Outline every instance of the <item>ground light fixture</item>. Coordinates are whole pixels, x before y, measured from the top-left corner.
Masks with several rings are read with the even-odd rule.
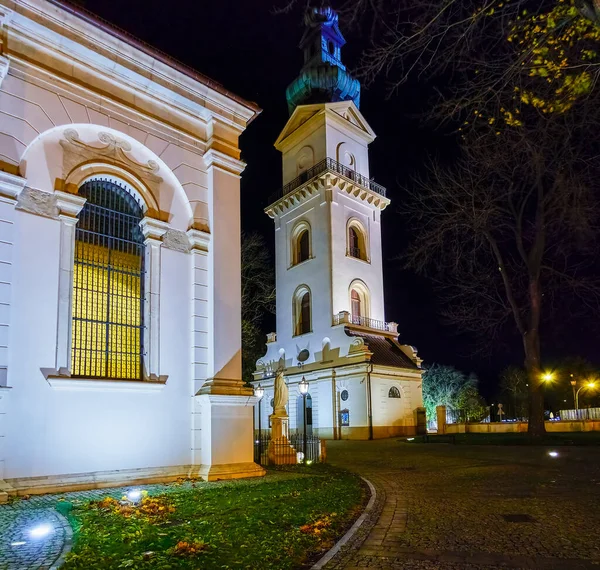
[[[26,543],[26,541],[16,541],[11,543],[11,546],[15,547],[25,545]]]
[[[142,494],[140,490],[135,489],[128,492],[127,495],[128,500],[134,503],[140,500]]]
[[[33,528],[29,531],[29,535],[33,538],[42,538],[48,535],[52,530],[52,526],[49,524],[43,524]]]
[[[549,451],[548,454],[550,457],[555,458],[559,456],[559,453],[556,451]]]

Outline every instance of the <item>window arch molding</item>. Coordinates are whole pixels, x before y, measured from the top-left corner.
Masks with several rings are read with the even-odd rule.
[[[360,319],[363,318],[369,318],[371,312],[370,297],[370,293],[368,288],[362,280],[357,279],[352,281],[349,287],[348,293],[351,318],[355,321],[355,324],[361,324]]]
[[[362,222],[356,218],[350,218],[347,223],[346,233],[347,255],[349,257],[362,260],[370,263],[370,251],[368,239],[368,233]]]
[[[389,388],[388,394],[388,398],[397,399],[401,399],[402,396],[400,388],[394,385]]]
[[[305,219],[295,224],[290,237],[291,253],[291,267],[313,258],[312,237],[312,229],[310,225]]]
[[[298,336],[312,332],[312,294],[310,288],[304,284],[297,287],[292,298],[293,336]]]

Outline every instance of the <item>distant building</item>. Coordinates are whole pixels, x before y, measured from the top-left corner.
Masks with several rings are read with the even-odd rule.
[[[261,475],[265,471],[252,462],[252,391],[241,382],[240,251],[240,175],[244,168],[237,139],[260,110],[210,80],[79,8],[56,0],[0,0],[0,501],[12,493],[164,480],[191,473],[209,479]]]
[[[288,409],[291,428],[303,426],[303,403],[297,384],[304,376],[310,383],[306,428],[324,438],[365,439],[414,434],[425,429],[421,384],[422,378],[421,362],[414,347],[399,344],[396,323],[385,321],[383,289],[381,229],[381,212],[390,203],[384,188],[370,179],[368,145],[374,140],[375,134],[359,111],[360,85],[346,70],[341,59],[341,49],[345,41],[339,29],[337,14],[329,8],[314,9],[307,13],[305,34],[301,42],[305,63],[298,78],[288,87],[287,96],[291,117],[274,145],[283,155],[283,188],[272,198],[266,212],[274,220],[276,253],[277,333],[268,334],[267,354],[258,361],[254,385],[259,383],[267,390],[261,402],[263,419],[270,415],[273,392],[273,375],[279,366],[284,366],[290,397]]]

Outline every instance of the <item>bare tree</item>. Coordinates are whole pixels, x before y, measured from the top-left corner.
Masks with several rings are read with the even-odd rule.
[[[591,101],[562,116],[539,116],[535,124],[499,132],[472,132],[465,137],[462,155],[454,167],[446,169],[433,162],[426,177],[407,190],[410,196],[403,209],[411,224],[414,238],[406,253],[407,266],[436,278],[446,301],[445,316],[462,330],[472,330],[485,344],[493,343],[501,330],[517,330],[521,339],[530,392],[529,434],[536,437],[544,433],[540,341],[540,330],[545,316],[548,321],[559,308],[597,312],[600,306],[600,283],[595,265],[600,207],[594,192],[598,171],[594,140],[597,127],[595,105]]]
[[[263,237],[257,233],[242,234],[241,266],[242,276],[242,357],[243,377],[250,380],[256,361],[264,352],[264,336],[261,329],[265,316],[275,312],[275,296],[274,273],[269,253]]]

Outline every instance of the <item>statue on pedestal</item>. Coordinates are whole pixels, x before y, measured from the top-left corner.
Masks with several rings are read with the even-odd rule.
[[[290,443],[288,438],[289,432],[289,419],[286,408],[289,398],[289,391],[284,379],[283,368],[278,368],[274,384],[274,411],[270,418],[272,430],[271,439],[268,450],[270,461],[275,464],[295,464],[297,461],[297,455],[296,451]]]

